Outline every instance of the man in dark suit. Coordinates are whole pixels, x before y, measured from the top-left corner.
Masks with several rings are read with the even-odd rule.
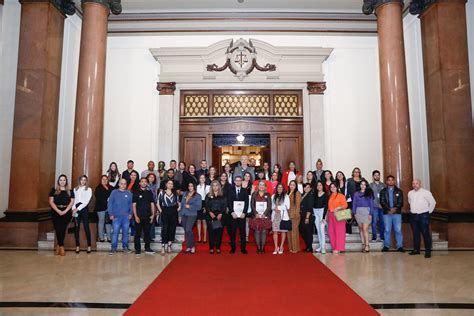
[[[228,203],[229,211],[232,217],[231,220],[231,237],[230,235],[231,243],[231,254],[235,253],[236,249],[236,235],[237,229],[239,229],[240,237],[241,251],[243,254],[247,254],[246,245],[246,221],[247,211],[249,204],[249,196],[247,190],[242,189],[242,176],[237,176],[234,180],[234,186],[230,191],[228,197]],[[238,210],[237,207],[241,208],[243,203],[243,210]],[[239,203],[233,203],[235,202],[241,202]],[[234,211],[234,206],[236,208]]]

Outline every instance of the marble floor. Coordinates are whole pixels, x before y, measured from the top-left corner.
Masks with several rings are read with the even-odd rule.
[[[128,304],[132,303],[176,255],[156,256],[143,255],[138,259],[135,255],[119,253],[111,257],[107,253],[79,254],[68,253],[65,257],[58,257],[47,251],[12,251],[2,250],[0,254],[0,315],[121,315]],[[456,309],[413,308],[415,303],[423,304],[448,303],[468,304],[470,308],[474,307],[474,252],[435,252],[432,259],[424,259],[422,255],[414,257],[398,253],[372,253],[368,254],[350,253],[339,255],[328,254],[316,256],[353,289],[368,302],[374,305],[382,315],[474,315],[474,309]],[[21,307],[9,307],[7,302],[31,302],[88,303],[89,309],[76,303],[73,308],[61,307]],[[410,308],[399,306],[393,304],[409,304]],[[95,308],[99,306],[111,308]]]

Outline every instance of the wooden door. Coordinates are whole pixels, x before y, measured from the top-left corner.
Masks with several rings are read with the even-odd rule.
[[[187,165],[194,164],[198,170],[200,167],[200,163],[202,159],[207,159],[206,154],[207,137],[182,136],[182,145],[181,146],[182,150],[181,157],[185,161]]]
[[[218,173],[220,174],[222,171],[223,170],[222,165],[222,150],[221,148],[216,146],[212,146],[212,159],[211,164],[216,168]]]
[[[265,147],[261,149],[261,155],[262,159],[261,164],[263,167],[263,162],[268,162],[270,164],[270,168],[272,171],[271,160],[271,151],[270,147]]]
[[[304,168],[303,163],[303,153],[301,141],[301,137],[299,135],[289,136],[276,136],[276,161],[281,164],[283,170],[287,169],[290,161],[294,161],[296,164],[297,170],[301,170]]]

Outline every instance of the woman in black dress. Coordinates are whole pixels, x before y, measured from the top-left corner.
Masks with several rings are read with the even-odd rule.
[[[49,197],[49,201],[52,211],[52,218],[57,240],[57,247],[55,251],[55,255],[65,256],[64,241],[67,227],[71,220],[72,214],[71,210],[74,204],[74,192],[68,188],[68,181],[67,176],[62,174],[58,178],[56,186],[50,192]]]
[[[215,250],[217,254],[221,254],[221,249],[220,251],[223,230],[222,219],[223,215],[226,211],[227,207],[227,200],[223,193],[222,188],[219,181],[212,181],[210,191],[206,197],[205,203],[206,207],[207,223],[209,235],[209,240],[210,254],[214,254]]]

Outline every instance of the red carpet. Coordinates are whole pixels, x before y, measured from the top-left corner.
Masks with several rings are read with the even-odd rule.
[[[379,315],[376,311],[317,259],[311,254],[293,254],[273,255],[269,253],[262,255],[252,253],[248,255],[224,253],[220,255],[212,255],[202,252],[194,255],[181,253],[173,260],[127,311],[126,315],[248,315]]]

